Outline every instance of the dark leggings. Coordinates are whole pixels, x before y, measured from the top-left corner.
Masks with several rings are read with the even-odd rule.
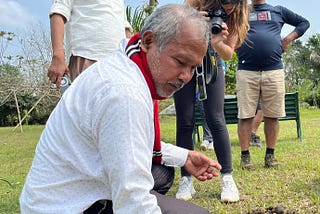
[[[221,173],[232,173],[232,161],[231,146],[229,136],[224,117],[224,95],[225,77],[222,69],[219,65],[217,80],[209,83],[206,88],[207,94],[207,99],[203,101],[204,109],[207,123],[213,136],[214,148],[218,162],[221,164],[222,168]],[[195,95],[195,81],[196,83],[195,74],[191,81],[187,84],[179,91],[174,94],[174,98],[176,113],[176,145],[183,148],[194,150],[194,147],[192,139],[192,135],[194,127],[194,117]],[[188,176],[190,175],[182,166],[181,171],[181,176]]]

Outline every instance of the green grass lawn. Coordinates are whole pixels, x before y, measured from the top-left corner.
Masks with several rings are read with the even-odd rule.
[[[303,142],[299,142],[297,138],[295,121],[281,121],[279,139],[276,150],[276,157],[282,164],[279,169],[266,169],[262,166],[264,165],[265,141],[262,148],[255,147],[251,148],[252,161],[254,162],[256,169],[252,171],[241,170],[239,166],[240,160],[240,150],[237,138],[236,125],[228,125],[229,132],[232,146],[233,158],[234,178],[239,188],[241,201],[237,203],[227,204],[220,202],[221,182],[220,177],[206,182],[193,181],[197,192],[191,201],[208,209],[212,213],[267,213],[268,208],[273,209],[283,207],[285,213],[320,213],[320,116],[320,110],[316,109],[301,109],[301,115]],[[19,205],[18,201],[25,178],[31,164],[35,147],[44,126],[29,126],[23,128],[22,134],[19,128],[12,132],[12,127],[4,128],[0,128],[0,180],[0,214],[7,214],[19,213]],[[161,132],[163,141],[175,143],[175,117],[169,116],[161,116]],[[176,170],[176,175],[175,182],[168,195],[174,196],[177,189],[180,176],[180,170]],[[213,151],[205,153],[209,156],[215,159],[215,155]],[[261,136],[264,142],[264,136],[262,132],[263,124],[260,129]],[[200,146],[197,143],[196,150]],[[10,182],[11,186],[6,181]]]

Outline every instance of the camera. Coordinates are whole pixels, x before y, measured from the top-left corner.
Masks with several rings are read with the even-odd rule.
[[[61,93],[64,93],[71,84],[71,80],[69,78],[66,74],[64,74],[61,80],[61,88],[60,86]]]
[[[212,34],[219,34],[222,30],[222,23],[226,21],[227,17],[227,15],[225,11],[221,8],[212,8],[207,11],[208,15],[208,17],[210,17],[211,30]]]

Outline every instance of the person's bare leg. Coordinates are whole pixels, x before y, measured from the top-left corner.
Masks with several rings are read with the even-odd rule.
[[[274,149],[276,145],[279,129],[279,122],[277,118],[273,118],[265,117],[264,120],[264,129],[266,140],[266,142],[267,148]]]
[[[279,162],[275,159],[274,152],[274,151],[276,144],[279,131],[279,122],[277,118],[272,118],[264,117],[264,130],[266,138],[266,143],[267,147],[266,150],[265,163],[265,167],[277,167],[279,166]]]
[[[244,151],[249,150],[249,144],[251,135],[252,125],[253,118],[250,118],[246,119],[239,119],[238,126],[238,136],[241,149],[241,151]]]
[[[263,119],[263,112],[262,110],[258,110],[252,122],[252,132],[256,134],[257,134],[257,131]]]

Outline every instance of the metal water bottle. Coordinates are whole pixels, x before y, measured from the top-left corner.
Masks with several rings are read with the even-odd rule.
[[[62,94],[66,91],[71,84],[71,81],[69,77],[67,76],[69,75],[64,74],[61,80],[61,85],[60,90]]]

